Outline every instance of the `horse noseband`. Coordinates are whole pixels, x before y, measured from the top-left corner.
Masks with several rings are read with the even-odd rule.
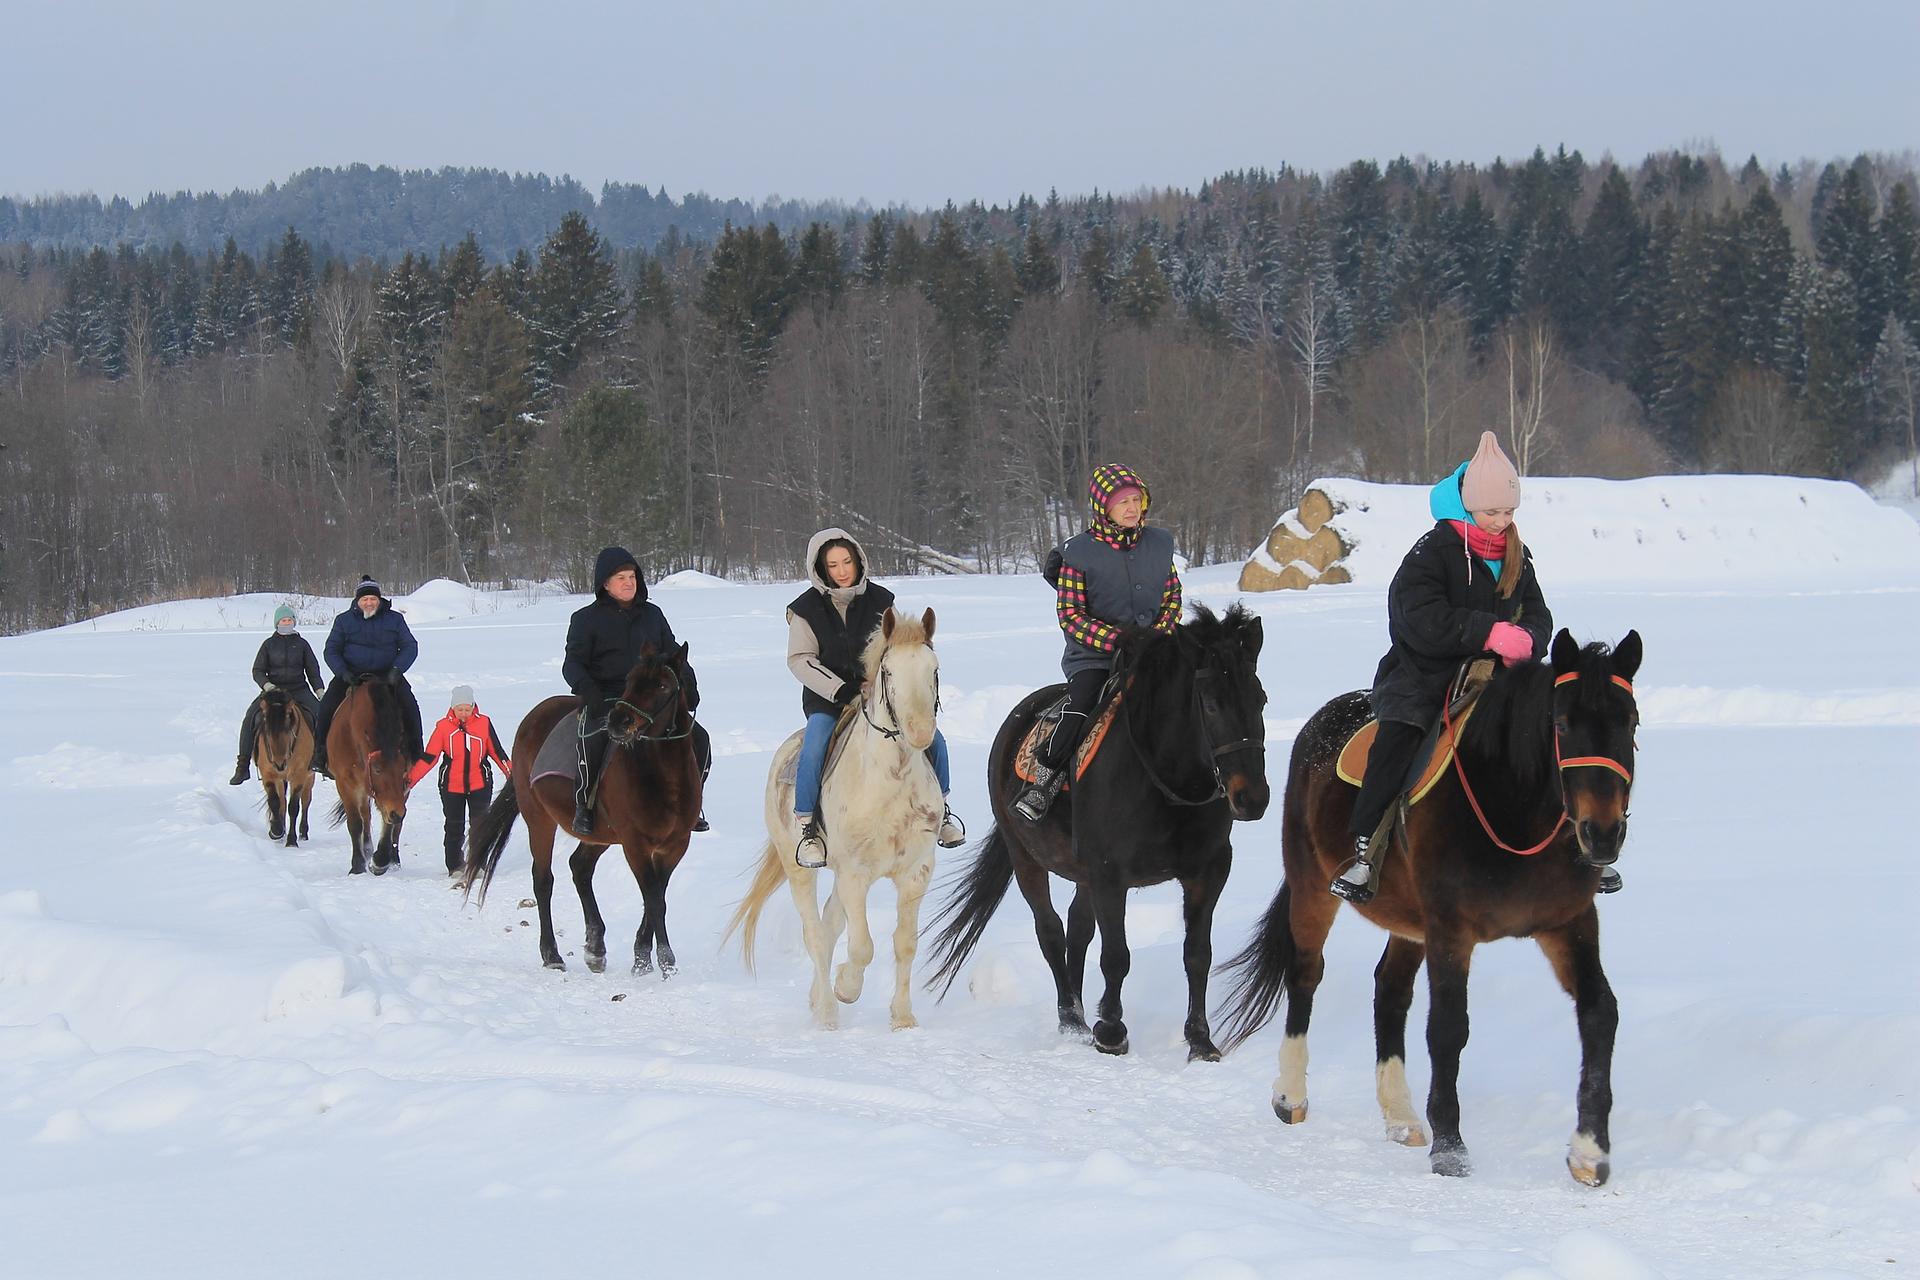
[[[691,737],[692,727],[682,732],[651,733],[644,731],[652,728],[664,714],[670,716],[680,703],[684,687],[676,671],[670,666],[663,669],[670,684],[651,709],[643,709],[621,698],[613,699],[612,705],[629,711],[639,723],[631,733],[622,734],[609,730],[610,734],[619,745],[630,746],[639,741],[665,742]]]

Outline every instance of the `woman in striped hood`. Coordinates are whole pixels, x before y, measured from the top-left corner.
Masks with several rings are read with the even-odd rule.
[[[1097,468],[1089,481],[1090,526],[1061,547],[1061,563],[1055,578],[1057,619],[1066,639],[1062,665],[1067,682],[1068,703],[1064,715],[1038,753],[1038,778],[1015,802],[1015,810],[1032,822],[1045,815],[1064,780],[1066,767],[1083,735],[1125,629],[1138,626],[1170,632],[1181,618],[1182,590],[1174,563],[1174,543],[1170,532],[1145,523],[1151,496],[1143,480],[1127,466],[1109,463]]]

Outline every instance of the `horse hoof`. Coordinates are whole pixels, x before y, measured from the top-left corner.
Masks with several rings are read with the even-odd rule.
[[[1223,1056],[1220,1050],[1210,1042],[1202,1042],[1195,1044],[1190,1042],[1189,1047],[1188,1061],[1220,1062]]]
[[[663,981],[676,976],[678,972],[677,964],[672,962],[663,960],[659,966],[659,973]]]
[[[655,968],[651,959],[642,959],[636,958],[631,969],[632,976],[642,977],[651,975]]]
[[[585,958],[585,964],[589,971],[597,974],[606,972],[606,957],[604,953],[595,954],[590,952]]]
[[[1427,1146],[1427,1138],[1423,1130],[1416,1126],[1388,1126],[1387,1137],[1395,1143],[1411,1148],[1420,1148]]]
[[[349,875],[356,875],[364,874],[366,869],[363,865],[355,864],[350,867]]]
[[[1605,1184],[1610,1174],[1609,1154],[1595,1139],[1584,1133],[1576,1133],[1570,1144],[1567,1159],[1567,1167],[1575,1180],[1587,1186],[1598,1187]]]
[[[369,869],[374,876],[383,876],[388,869],[386,864],[375,861]]]
[[[917,1020],[910,1012],[902,1016],[896,1016],[891,1019],[891,1030],[896,1031],[915,1029],[920,1025]]]
[[[1284,1098],[1276,1097],[1272,1103],[1275,1114],[1284,1124],[1303,1124],[1308,1119],[1308,1105],[1306,1101],[1292,1102]]]
[[[1058,1027],[1058,1035],[1085,1043],[1093,1043],[1093,1032],[1083,1019],[1062,1017]]]
[[[556,956],[543,961],[544,967],[551,970],[564,971],[566,967],[563,960]]]
[[[1131,1048],[1127,1032],[1123,1024],[1103,1022],[1096,1024],[1093,1034],[1094,1047],[1102,1053],[1118,1056],[1127,1054]]]
[[[1431,1170],[1437,1175],[1449,1177],[1465,1177],[1471,1174],[1471,1165],[1465,1147],[1454,1146],[1446,1148],[1435,1148],[1430,1155]]]

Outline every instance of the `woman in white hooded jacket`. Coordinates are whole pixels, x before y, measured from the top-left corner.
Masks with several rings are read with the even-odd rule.
[[[814,534],[807,547],[808,588],[788,606],[788,667],[803,686],[802,702],[808,720],[797,766],[794,807],[802,829],[795,855],[800,866],[815,868],[826,865],[827,845],[815,819],[828,741],[840,711],[862,693],[862,655],[867,642],[895,598],[888,589],[868,579],[864,551],[851,535],[835,527]],[[951,779],[946,739],[937,729],[929,753],[943,796],[949,792]],[[964,842],[965,829],[948,808],[937,839],[942,847],[953,848]]]

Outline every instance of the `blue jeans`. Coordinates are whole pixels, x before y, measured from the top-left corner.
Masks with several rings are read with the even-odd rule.
[[[816,713],[808,717],[797,765],[794,811],[799,814],[814,814],[818,806],[827,747],[836,719],[832,714]],[[937,728],[929,753],[943,796],[949,793],[951,782],[948,749],[944,736]]]

